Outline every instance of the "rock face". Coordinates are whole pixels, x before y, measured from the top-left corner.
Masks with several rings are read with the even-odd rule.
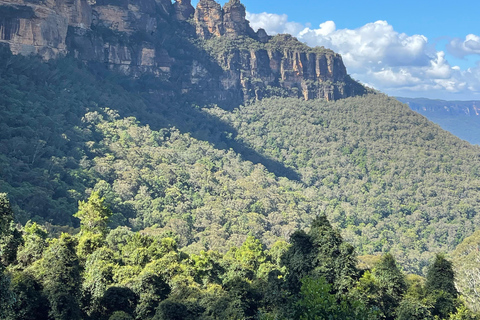
[[[175,18],[178,21],[185,21],[194,16],[195,10],[191,4],[191,0],[180,0],[175,2],[173,6],[174,6]]]
[[[46,59],[54,58],[67,53],[66,40],[67,31],[69,26],[74,26],[82,28],[89,27],[91,23],[91,9],[85,0],[35,1],[26,1],[20,0],[16,1],[4,0],[0,2],[0,42],[7,43],[14,54],[40,54]]]
[[[0,0],[0,42],[6,43],[14,54],[38,54],[47,59],[70,55],[96,67],[104,67],[135,78],[150,75],[170,84],[170,90],[178,89],[177,93],[186,97],[193,96],[205,102],[234,105],[250,100],[272,95],[293,96],[309,99],[321,98],[331,100],[364,93],[365,89],[348,76],[340,56],[329,50],[309,48],[290,36],[269,37],[262,28],[255,33],[245,18],[245,6],[238,0],[231,0],[222,7],[213,0],[200,0],[194,10],[190,0],[176,0],[173,5],[170,0],[99,0],[95,1],[79,0]]]

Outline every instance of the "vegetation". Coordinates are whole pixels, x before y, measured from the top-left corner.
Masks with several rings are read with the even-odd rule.
[[[268,98],[231,111],[212,106],[203,109],[196,105],[195,94],[185,100],[168,82],[145,77],[134,81],[100,70],[93,72],[72,59],[43,62],[34,57],[20,57],[0,49],[0,192],[0,205],[0,312],[8,319],[321,319],[475,319],[478,308],[478,233],[474,233],[480,218],[480,148],[459,140],[392,99],[378,93],[334,102]],[[212,56],[231,48],[242,49],[286,43],[303,48],[299,41],[278,35],[267,44],[237,40],[209,40],[201,44]],[[440,252],[451,252],[456,248],[453,265]],[[356,253],[363,255],[359,264]]]
[[[240,246],[250,233],[270,248],[278,240],[287,240],[295,230],[307,228],[315,215],[324,212],[332,223],[361,254],[390,253],[409,271],[424,275],[435,251],[450,252],[467,236],[474,232],[479,218],[479,149],[457,139],[395,101],[379,94],[333,102],[290,99],[268,99],[231,111],[214,108],[200,110],[181,100],[163,106],[146,93],[151,87],[142,87],[142,79],[134,83],[108,73],[94,75],[82,66],[69,59],[43,63],[35,58],[16,57],[2,50],[0,98],[0,149],[0,188],[9,194],[18,222],[24,224],[29,220],[46,226],[48,231],[57,234],[80,227],[81,214],[74,217],[78,201],[83,201],[93,193],[105,198],[112,211],[98,221],[111,215],[109,227],[126,226],[152,234],[172,233],[179,246],[192,253],[208,250],[228,251],[231,246]],[[81,242],[80,247],[89,252],[90,243]],[[100,238],[102,232],[87,231]]]
[[[419,274],[424,274],[432,252],[453,250],[465,236],[474,232],[479,218],[478,192],[479,174],[478,158],[480,149],[456,138],[394,100],[379,94],[330,102],[322,101],[304,101],[293,99],[266,99],[229,113],[218,108],[207,111],[233,125],[237,132],[236,140],[258,151],[264,156],[282,163],[300,173],[302,183],[321,200],[316,202],[323,208],[334,225],[342,229],[344,237],[362,253],[390,252],[409,269]]]
[[[297,230],[291,236],[290,243],[278,242],[269,250],[256,238],[249,235],[240,247],[232,247],[224,254],[210,250],[190,255],[179,249],[176,242],[169,234],[153,235],[132,231],[124,227],[104,230],[98,239],[90,230],[100,216],[105,216],[105,199],[93,193],[86,203],[81,203],[78,215],[82,217],[81,232],[74,236],[63,233],[59,238],[44,238],[46,231],[37,225],[29,223],[21,231],[23,243],[18,249],[17,257],[28,255],[35,258],[27,262],[19,258],[6,264],[2,263],[2,298],[0,305],[4,319],[201,319],[435,319],[480,319],[457,298],[458,294],[452,286],[454,275],[451,263],[439,254],[430,267],[425,282],[407,281],[392,255],[384,255],[372,270],[358,270],[354,251],[322,215],[315,218],[308,232]],[[33,234],[45,241],[42,247],[30,247]],[[94,244],[89,252],[79,247],[87,236]],[[2,233],[1,240],[14,232],[10,230]],[[12,212],[7,199],[4,207]],[[84,214],[86,208],[91,211],[89,215]]]

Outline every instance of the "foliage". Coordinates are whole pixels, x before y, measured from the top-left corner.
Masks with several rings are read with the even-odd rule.
[[[81,319],[79,304],[81,279],[79,263],[75,248],[77,242],[69,235],[63,234],[59,239],[55,239],[45,252],[42,261],[42,270],[44,293],[48,299],[50,306],[49,316],[56,320],[69,320]]]
[[[203,109],[193,108],[183,99],[155,99],[148,92],[163,92],[159,83],[145,87],[105,71],[95,75],[69,58],[45,63],[33,58],[14,56],[2,50],[0,98],[0,146],[2,151],[0,176],[2,189],[9,192],[18,222],[25,223],[29,220],[45,225],[49,231],[61,230],[60,225],[78,226],[78,220],[72,217],[77,204],[96,191],[113,212],[109,220],[112,227],[125,226],[158,234],[170,233],[179,246],[192,253],[212,249],[226,252],[233,246],[240,246],[250,233],[269,247],[278,240],[287,240],[294,230],[307,227],[319,212],[324,211],[334,226],[340,228],[343,237],[363,254],[390,252],[411,272],[424,274],[433,251],[450,251],[473,231],[478,222],[479,188],[478,147],[471,146],[449,135],[394,100],[379,94],[331,102],[290,99],[266,99],[231,112],[215,108]],[[215,38],[211,45],[246,47],[266,44]],[[99,237],[86,236],[81,242],[90,253],[99,245]],[[270,42],[296,47],[300,43],[285,36],[276,36]]]
[[[358,320],[365,319],[365,320],[378,319],[376,312],[364,306],[361,301],[349,301],[343,296],[338,303],[336,295],[331,293],[332,286],[326,282],[324,278],[316,279],[308,277],[302,278],[302,284],[300,293],[301,298],[297,303],[298,307],[299,319],[304,320],[339,319],[354,319]]]
[[[479,250],[480,246],[480,230],[478,230],[468,237],[458,245],[451,255],[454,269],[456,272],[455,284],[458,289],[465,298],[468,305],[471,309],[477,312],[480,312],[480,254]]]
[[[384,255],[371,271],[365,270],[359,281],[354,250],[342,238],[322,214],[314,220],[308,232],[297,230],[291,236],[290,243],[278,242],[269,249],[258,239],[249,235],[241,246],[232,248],[224,254],[212,251],[201,251],[199,255],[182,252],[169,234],[147,234],[131,231],[124,227],[105,230],[106,238],[92,251],[83,251],[83,256],[78,257],[80,241],[86,233],[74,235],[63,234],[58,238],[48,238],[45,231],[34,223],[26,224],[23,234],[25,246],[21,248],[22,258],[7,266],[12,279],[7,290],[14,299],[6,304],[3,300],[2,310],[8,319],[251,319],[432,319],[433,314],[442,319],[475,319],[476,315],[460,303],[454,303],[454,309],[446,313],[444,303],[448,301],[447,286],[432,284],[427,280],[425,290],[422,281],[409,277],[408,283],[391,255]],[[440,255],[430,269],[433,273],[448,269],[449,264]],[[43,243],[34,248],[30,242],[35,239]],[[441,283],[451,283],[447,276]]]
[[[284,164],[299,173],[302,181],[310,192],[319,196],[315,202],[323,209],[334,226],[340,228],[345,239],[354,245],[361,254],[372,254],[391,251],[409,272],[424,274],[434,251],[452,251],[466,235],[472,234],[479,219],[478,193],[479,167],[477,162],[479,147],[470,145],[442,130],[395,100],[380,94],[373,94],[330,102],[315,100],[308,101],[274,98],[266,99],[230,112],[215,108],[205,109],[211,114],[232,125],[238,131],[234,140],[249,146],[264,156]]]
[[[104,203],[105,199],[100,197],[98,192],[92,192],[87,202],[84,201],[80,201],[78,206],[80,210],[73,216],[80,219],[82,232],[88,232],[95,233],[103,235],[107,233],[108,231],[107,227],[108,223],[108,219],[111,217],[112,213]]]
[[[443,318],[447,317],[450,314],[454,313],[456,309],[459,305],[457,300],[458,294],[454,281],[455,274],[453,269],[452,262],[448,261],[443,254],[437,254],[434,261],[431,265],[428,270],[425,286],[426,291],[431,300],[433,300],[434,310],[433,315],[437,315]]]

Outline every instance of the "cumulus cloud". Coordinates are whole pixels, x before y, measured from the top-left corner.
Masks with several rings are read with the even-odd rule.
[[[260,28],[265,29],[267,33],[271,35],[287,33],[290,34],[295,35],[299,32],[305,28],[305,26],[299,23],[293,22],[288,22],[288,16],[285,14],[280,15],[276,14],[266,13],[266,12],[258,14],[252,13],[247,12],[246,19],[250,21],[251,27],[256,30]]]
[[[430,43],[425,35],[409,35],[395,31],[393,27],[385,21],[378,21],[370,23],[355,29],[338,29],[333,21],[322,22],[316,29],[310,26],[288,21],[288,16],[266,13],[254,14],[248,13],[247,17],[254,29],[262,28],[266,30],[268,34],[289,33],[311,46],[323,46],[331,49],[341,54],[348,71],[353,77],[368,85],[392,95],[407,95],[412,94],[435,98],[469,99],[480,98],[480,64],[473,68],[462,70],[457,66],[452,66],[446,59],[445,52],[436,50],[435,45]],[[464,56],[468,54],[480,54],[480,37],[472,34],[467,36],[465,40],[453,39],[447,47],[449,53],[454,49],[456,56]],[[458,96],[446,96],[447,93],[457,93]]]
[[[468,55],[475,54],[480,54],[480,36],[474,35],[475,34],[470,34],[465,37],[465,41],[459,38],[455,38],[451,40],[447,46],[447,50],[452,54],[458,57],[462,58]]]

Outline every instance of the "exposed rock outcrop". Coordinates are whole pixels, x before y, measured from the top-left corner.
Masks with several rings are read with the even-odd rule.
[[[220,37],[224,34],[223,15],[223,11],[221,7],[218,3],[213,0],[200,0],[197,5],[194,16],[194,20],[196,27],[196,31],[198,36],[204,39],[208,39],[214,36]]]
[[[175,18],[178,21],[185,21],[193,17],[195,10],[191,4],[191,0],[176,0],[173,6],[174,6]]]
[[[85,0],[75,0],[55,1],[35,2],[19,0],[15,1],[4,0],[0,2],[0,42],[7,43],[14,54],[39,54],[48,59],[57,57],[66,54],[67,48],[65,43],[67,32],[69,26],[85,27],[90,25],[91,21],[91,9]]]
[[[170,0],[98,0],[90,2],[82,0],[0,0],[0,41],[8,44],[14,54],[40,54],[45,60],[69,54],[89,64],[105,67],[135,78],[150,74],[171,84],[169,90],[179,90],[176,94],[222,105],[237,105],[248,100],[274,95],[302,97],[307,100],[319,98],[331,100],[364,93],[365,89],[348,76],[340,56],[329,50],[310,48],[290,36],[282,35],[271,38],[262,28],[255,33],[246,19],[245,6],[238,0],[231,0],[222,7],[213,0],[200,0],[194,10],[190,0],[176,0],[173,5]]]
[[[292,37],[280,35],[271,40],[277,42],[279,37],[282,42],[291,44],[281,49],[269,47],[268,43],[264,49],[235,48],[230,51],[221,51],[215,57],[225,71],[220,74],[217,81],[212,81],[211,73],[199,72],[199,67],[197,63],[188,82],[202,84],[202,91],[206,97],[215,97],[215,100],[228,100],[237,99],[234,104],[273,95],[292,96],[307,99],[319,99],[334,100],[351,96],[365,94],[365,88],[350,78],[347,73],[342,61],[341,56],[328,49],[305,50],[295,49],[291,42],[299,41]],[[229,43],[224,46],[234,46],[234,43]]]

